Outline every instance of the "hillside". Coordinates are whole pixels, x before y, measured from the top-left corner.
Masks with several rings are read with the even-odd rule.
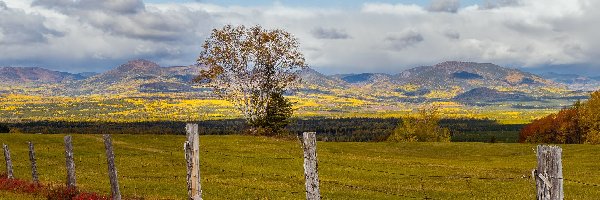
[[[600,77],[591,77],[573,74],[562,74],[550,72],[548,73],[544,73],[540,75],[549,80],[567,85],[569,89],[574,90],[579,90],[594,91],[600,88]]]
[[[363,100],[382,102],[423,102],[429,99],[438,100],[450,100],[458,95],[476,88],[488,88],[501,91],[520,92],[535,96],[558,96],[562,94],[549,92],[552,91],[562,91],[564,86],[536,75],[487,63],[459,62],[452,61],[430,66],[412,68],[395,75],[374,73],[324,75],[312,69],[307,69],[299,72],[303,83],[289,93],[297,96],[324,95],[353,98]],[[206,97],[210,95],[209,90],[193,84],[192,80],[199,72],[201,68],[194,65],[188,66],[182,66],[162,67],[155,63],[147,60],[132,60],[103,73],[95,74],[91,73],[73,74],[62,72],[57,72],[40,68],[2,68],[3,72],[0,78],[0,82],[11,87],[0,88],[0,92],[9,93],[13,92],[22,93],[29,91],[36,94],[76,96],[81,95],[103,94],[135,95],[162,93],[173,93]],[[40,87],[30,85],[40,83],[48,84]]]
[[[188,92],[195,91],[192,82],[194,75],[199,73],[199,70],[194,67],[179,66],[169,67],[162,67],[155,63],[145,60],[133,60],[107,72],[95,75],[80,81],[71,83],[69,88],[73,89],[66,92],[69,94],[100,94],[104,93],[117,94],[128,94],[140,92],[143,93],[169,92]]]
[[[312,93],[333,94],[332,90],[338,89],[343,90],[348,88],[347,84],[340,80],[329,76],[324,75],[318,72],[313,69],[303,69],[300,73],[301,84],[299,88],[299,92]]]
[[[333,75],[332,77],[339,79],[344,82],[350,84],[354,84],[359,85],[364,84],[377,83],[390,82],[392,76],[387,74],[377,73],[362,73],[360,74],[343,74]]]
[[[65,72],[54,71],[42,68],[36,67],[0,67],[0,84],[40,84],[63,83],[85,79],[85,77],[81,75],[77,74],[73,74]]]
[[[458,87],[463,91],[467,91],[476,88],[484,87],[520,91],[531,91],[532,89],[544,87],[561,87],[561,85],[533,74],[521,71],[517,69],[502,67],[489,63],[460,62],[452,61],[437,64],[433,66],[426,66],[409,69],[395,76],[395,80],[400,84],[413,84],[430,90],[437,89],[445,90]]]
[[[466,103],[474,103],[491,102],[514,101],[526,101],[533,100],[532,98],[521,92],[503,92],[493,89],[483,87],[481,88],[476,88],[468,91],[464,93],[460,94],[453,98],[453,100]]]

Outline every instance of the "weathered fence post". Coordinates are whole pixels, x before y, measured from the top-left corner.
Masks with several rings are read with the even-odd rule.
[[[188,197],[189,199],[193,199],[194,193],[192,189],[193,188],[192,183],[192,178],[193,164],[192,166],[193,161],[192,148],[189,142],[190,141],[185,141],[184,144],[184,148],[186,164],[187,173],[186,175],[187,185]]]
[[[7,173],[7,177],[8,179],[12,179],[14,178],[13,171],[13,167],[10,152],[8,145],[4,144],[3,143],[4,154],[6,163]]]
[[[111,136],[108,134],[104,134],[103,136],[106,152],[108,167],[108,171],[111,187],[111,198],[114,200],[121,200],[121,196],[119,187],[118,180],[117,170],[114,162],[115,158],[113,150]]]
[[[39,183],[39,179],[37,171],[37,165],[35,156],[34,145],[32,142],[28,142],[29,150],[29,158],[31,163],[32,177],[33,182],[37,184]]]
[[[75,165],[73,155],[72,136],[68,135],[64,137],[65,147],[66,168],[67,170],[67,187],[71,188],[75,188],[76,186]]]
[[[320,200],[319,180],[318,175],[318,164],[316,150],[316,132],[304,132],[303,135],[304,164],[304,171],[306,182],[305,181],[306,189],[306,200]]]
[[[192,124],[188,123],[186,126],[186,132],[187,140],[184,144],[184,148],[186,157],[187,169],[187,174],[188,189],[189,199],[196,200],[201,200],[202,198],[201,182],[200,173],[200,165],[199,154],[200,156],[199,147],[199,139],[198,124]]]
[[[534,176],[536,181],[537,195],[537,200],[564,200],[563,186],[563,182],[562,163],[561,159],[562,149],[557,146],[553,146],[537,145],[537,168],[534,172]]]

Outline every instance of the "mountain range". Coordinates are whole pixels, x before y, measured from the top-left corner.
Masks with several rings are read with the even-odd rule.
[[[503,67],[489,63],[481,63],[449,61],[430,66],[415,67],[396,74],[371,73],[324,75],[312,69],[301,70],[302,85],[291,93],[299,95],[315,94],[351,97],[376,101],[414,101],[420,99],[451,99],[459,101],[473,100],[479,98],[494,98],[495,96],[510,100],[527,98],[524,96],[545,96],[560,95],[568,89],[597,89],[596,81],[600,83],[600,79],[567,75],[551,74],[537,75],[512,68]],[[104,73],[86,73],[76,74],[54,71],[41,68],[22,67],[0,67],[0,93],[30,93],[48,95],[62,95],[71,96],[101,94],[120,94],[127,95],[161,93],[179,93],[199,95],[209,95],[209,90],[200,86],[192,84],[192,79],[201,71],[199,66],[180,66],[162,67],[150,61],[144,60],[132,60]],[[519,95],[513,98],[510,94]]]
[[[597,90],[600,86],[600,77],[591,77],[573,74],[562,74],[551,72],[540,74],[541,78],[542,77],[555,82],[564,84],[571,90]]]

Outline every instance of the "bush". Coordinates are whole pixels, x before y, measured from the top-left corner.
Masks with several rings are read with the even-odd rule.
[[[430,108],[426,108],[420,109],[417,117],[408,117],[404,118],[400,124],[388,138],[388,141],[392,141],[397,142],[401,141],[412,142],[450,142],[450,132],[448,128],[443,128],[439,126],[440,118],[439,113],[437,107],[432,107]]]
[[[25,193],[37,193],[41,191],[43,187],[39,184],[33,183],[18,179],[8,179],[6,174],[0,174],[0,186],[0,190],[13,191]]]

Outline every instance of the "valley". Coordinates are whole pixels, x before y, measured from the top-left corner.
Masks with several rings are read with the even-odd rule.
[[[589,92],[568,90],[569,85],[552,81],[533,74],[491,64],[464,62],[445,62],[438,65],[413,68],[395,75],[370,73],[325,75],[311,69],[298,72],[303,82],[285,94],[294,103],[297,118],[317,117],[338,118],[368,117],[373,118],[399,118],[426,104],[437,105],[445,118],[470,118],[498,120],[503,123],[525,123],[572,104],[578,100],[587,98]],[[3,122],[34,121],[42,120],[59,121],[103,121],[128,122],[151,121],[190,121],[239,118],[240,116],[231,103],[216,98],[209,89],[191,82],[202,67],[193,66],[162,67],[148,60],[133,60],[106,72],[98,74],[73,74],[36,68],[1,68],[4,73],[0,75],[0,117]]]

